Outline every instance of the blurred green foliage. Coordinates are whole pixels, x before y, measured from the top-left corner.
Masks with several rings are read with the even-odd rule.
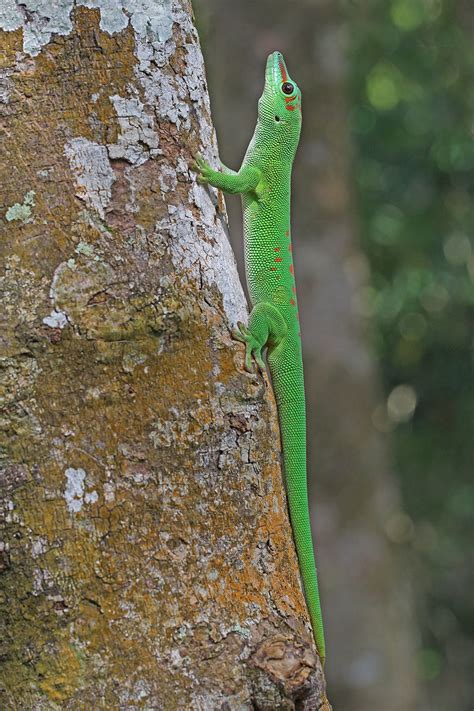
[[[349,17],[350,51],[351,128],[355,147],[354,171],[363,248],[371,266],[371,283],[362,296],[362,312],[370,318],[388,400],[375,425],[393,431],[393,448],[406,511],[414,523],[412,538],[414,572],[422,593],[417,614],[423,634],[418,661],[420,675],[442,699],[442,687],[456,689],[455,677],[474,680],[472,636],[474,621],[472,562],[472,526],[474,511],[474,383],[473,371],[474,297],[474,53],[472,4],[447,0],[347,0],[344,5]],[[432,708],[473,709],[465,691],[459,690],[460,696],[450,706],[437,700]]]

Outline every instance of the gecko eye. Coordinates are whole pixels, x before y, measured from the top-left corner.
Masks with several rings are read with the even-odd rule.
[[[281,88],[284,94],[289,95],[291,95],[294,91],[294,86],[292,83],[288,82],[284,82]]]

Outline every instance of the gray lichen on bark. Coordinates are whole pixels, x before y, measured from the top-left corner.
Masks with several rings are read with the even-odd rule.
[[[324,683],[308,627],[282,487],[275,408],[266,379],[242,373],[242,349],[230,340],[230,325],[247,312],[226,232],[226,214],[221,195],[197,185],[189,164],[199,149],[216,165],[217,153],[201,53],[189,2],[55,3],[30,1],[3,6],[4,86],[2,119],[7,125],[4,204],[0,214],[5,269],[1,277],[5,319],[1,358],[5,415],[1,423],[2,491],[2,612],[3,706],[24,708],[273,709],[317,708],[323,703]]]
[[[172,0],[24,0],[5,0],[0,9],[0,27],[9,32],[23,27],[23,51],[35,57],[50,41],[53,34],[68,35],[73,29],[71,14],[74,7],[96,8],[100,10],[100,27],[103,31],[113,34],[124,30],[130,23],[136,34],[148,36],[151,41],[166,42],[172,36],[173,13]]]

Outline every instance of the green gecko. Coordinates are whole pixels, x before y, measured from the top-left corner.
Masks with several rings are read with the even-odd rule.
[[[247,285],[252,304],[248,327],[239,322],[233,336],[246,344],[245,368],[252,371],[252,356],[261,369],[266,368],[261,353],[265,347],[278,409],[282,441],[283,456],[290,515],[298,558],[317,649],[323,664],[325,659],[325,642],[311,532],[308,504],[306,462],[306,420],[302,352],[290,233],[290,201],[292,165],[299,141],[302,119],[300,90],[290,77],[282,55],[275,51],[267,59],[264,90],[258,104],[258,118],[255,131],[239,171],[235,172],[222,165],[222,172],[213,170],[200,156],[196,161],[199,183],[213,186],[229,193],[242,193]]]

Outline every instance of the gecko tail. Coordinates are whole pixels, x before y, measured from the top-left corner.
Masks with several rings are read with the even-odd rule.
[[[272,363],[270,357],[269,362],[279,415],[286,485],[291,522],[304,590],[316,645],[322,665],[326,659],[325,642],[317,574],[312,540],[308,501],[306,447],[306,420],[303,369],[294,366],[290,369],[281,367],[281,363]]]

